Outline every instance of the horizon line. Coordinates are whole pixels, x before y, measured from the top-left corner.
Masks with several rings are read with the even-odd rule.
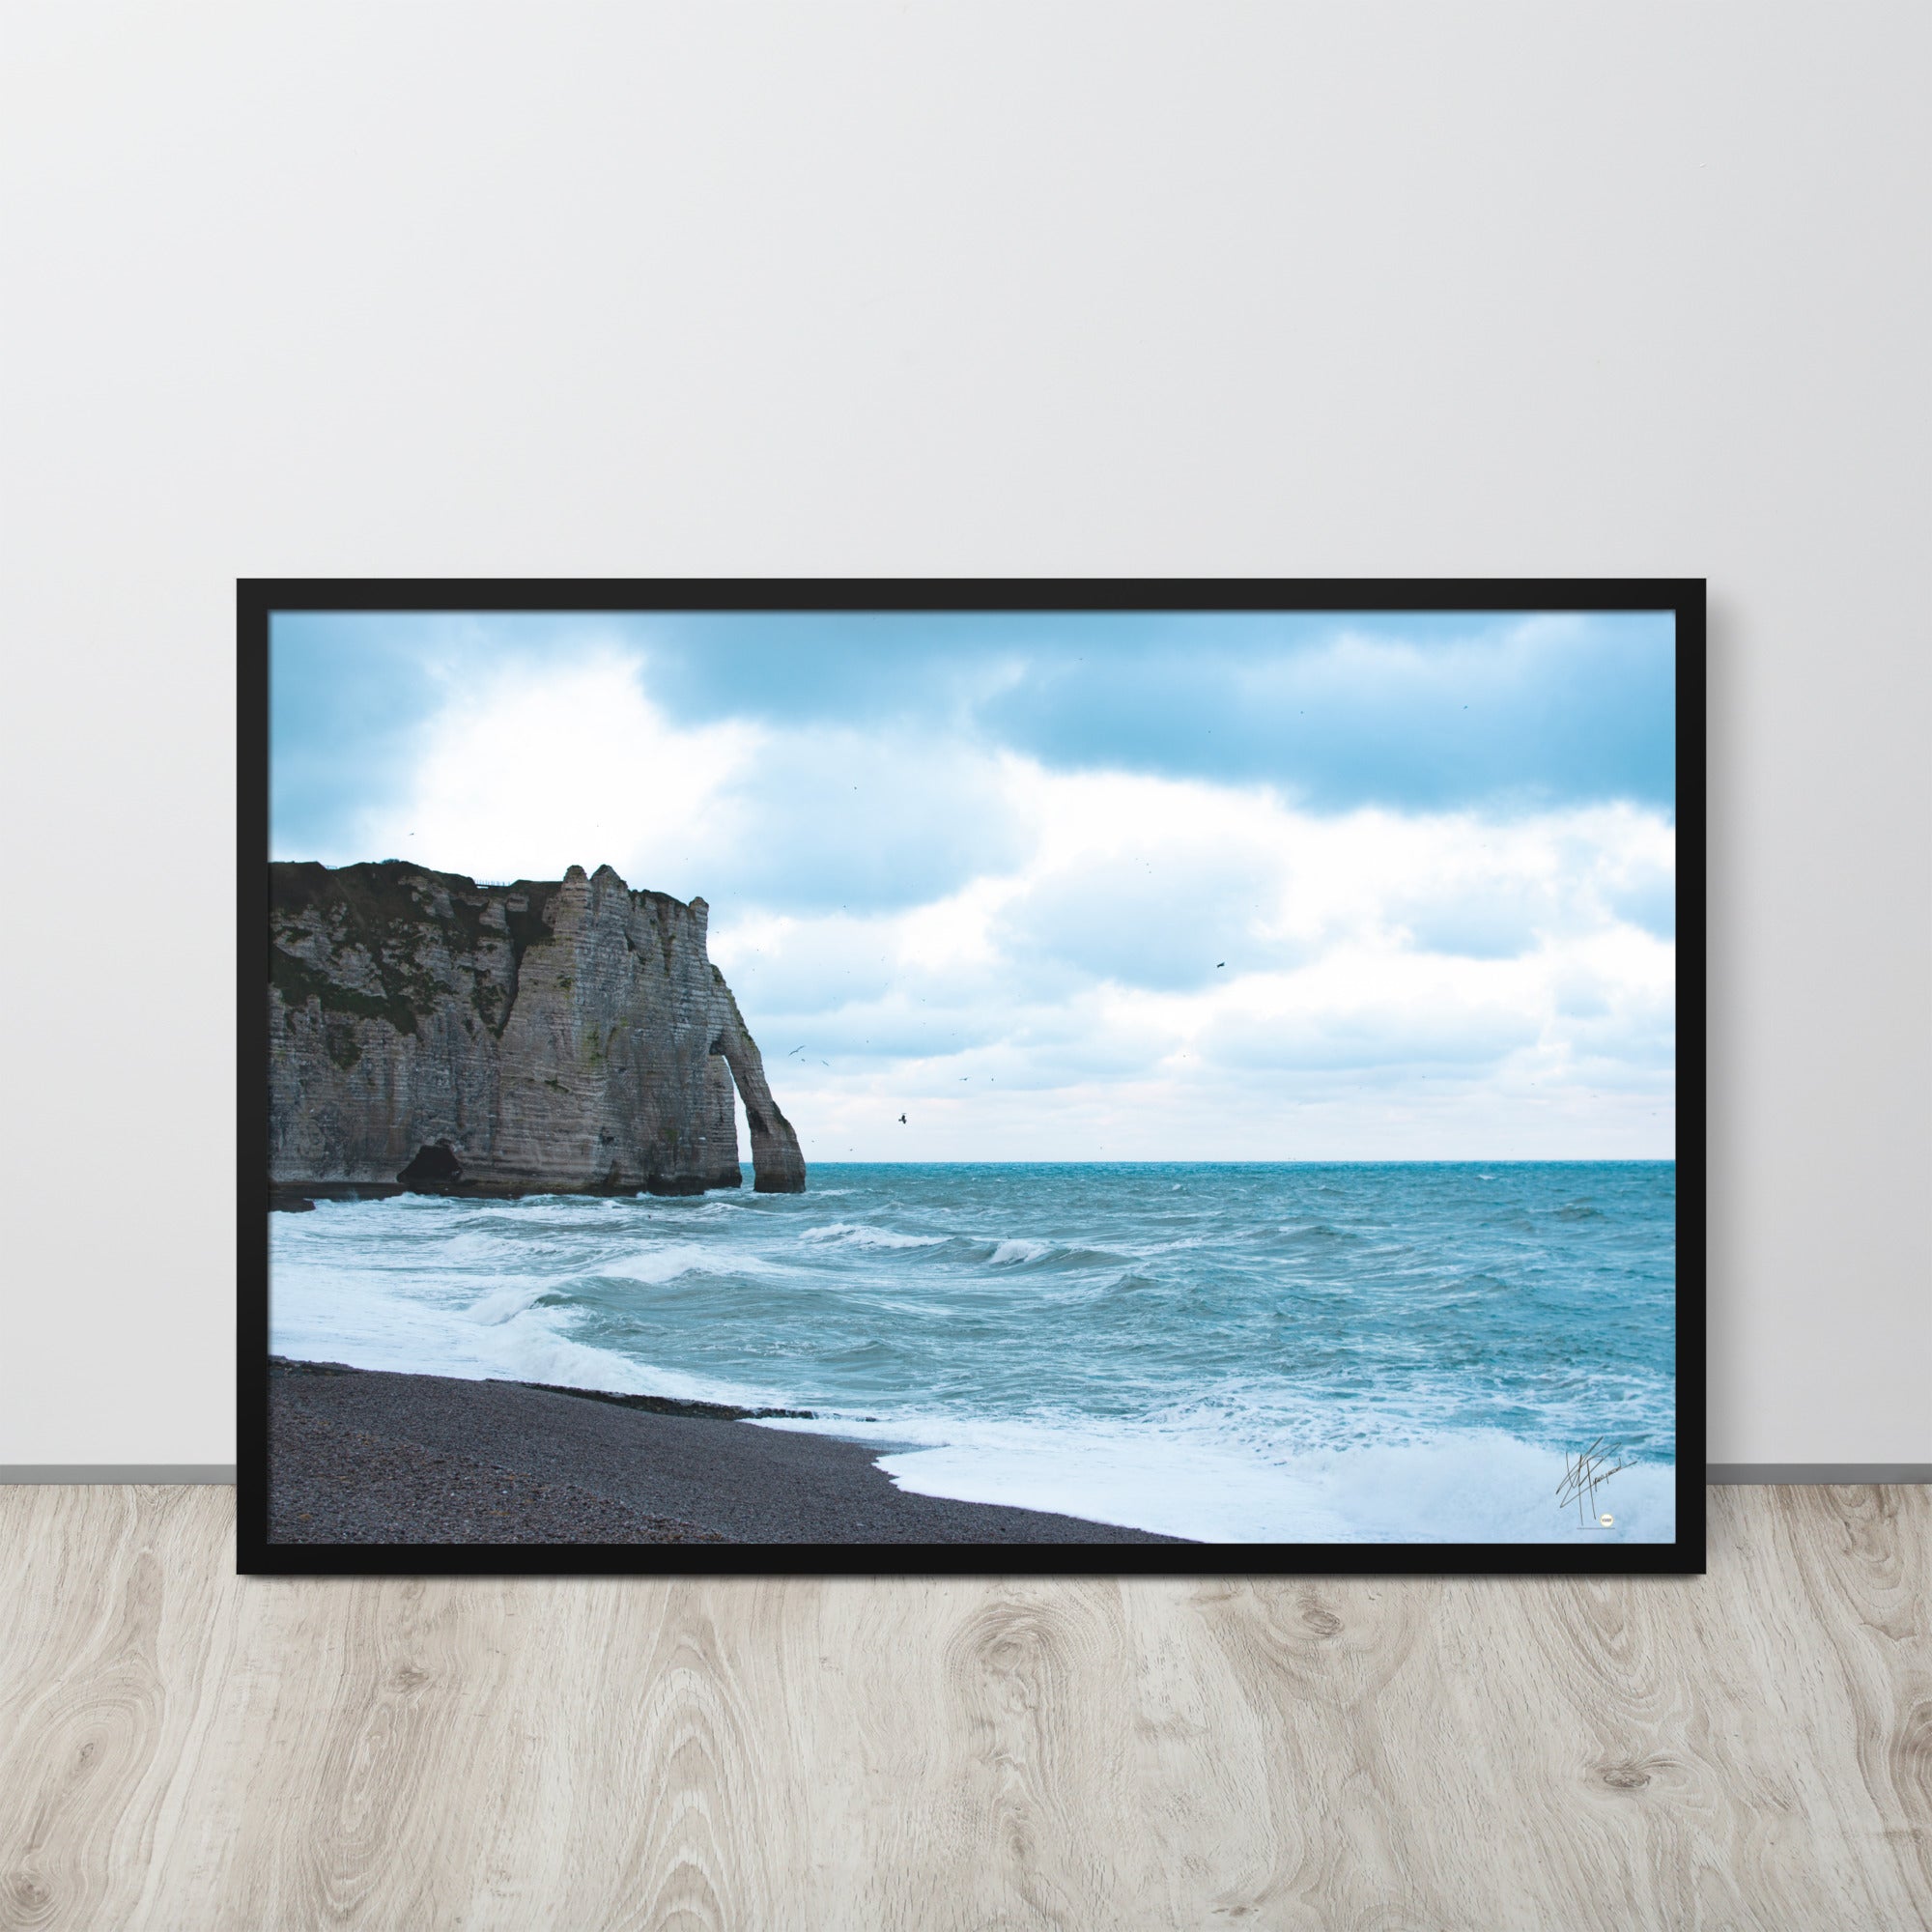
[[[1290,1156],[1231,1159],[1177,1156],[1123,1158],[1114,1160],[1002,1157],[972,1159],[817,1159],[807,1158],[808,1173],[811,1168],[855,1165],[977,1165],[1140,1166],[1427,1165],[1544,1165],[1676,1164],[1678,1155],[1674,1154],[1501,1156],[1468,1155]],[[741,1160],[741,1169],[753,1166],[751,1160]]]

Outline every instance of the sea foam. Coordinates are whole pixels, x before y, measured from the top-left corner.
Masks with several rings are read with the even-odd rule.
[[[801,1231],[796,1238],[806,1242],[832,1242],[862,1248],[889,1250],[941,1246],[947,1237],[921,1236],[859,1224],[836,1223]]]
[[[909,1492],[1060,1513],[1202,1542],[1612,1543],[1671,1540],[1674,1535],[1674,1467],[1666,1463],[1640,1463],[1610,1478],[1583,1513],[1557,1498],[1566,1470],[1563,1456],[1496,1431],[1449,1432],[1383,1446],[1271,1454],[1206,1428],[1065,1423],[970,1423],[904,1415],[875,1425],[834,1419],[764,1424],[893,1443],[879,1465]],[[932,1447],[902,1447],[925,1435]]]
[[[1208,1541],[1667,1541],[1675,1462],[1675,1175],[1668,1163],[1232,1167],[834,1166],[801,1197],[447,1199],[337,1203],[271,1219],[270,1347],[295,1358],[817,1411],[815,1427],[878,1444],[892,1478],[911,1491],[1050,1510]],[[1598,1492],[1609,1529],[1557,1501],[1566,1457],[1597,1441],[1633,1463]]]

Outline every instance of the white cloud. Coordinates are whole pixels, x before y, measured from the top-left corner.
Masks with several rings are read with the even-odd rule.
[[[720,926],[714,949],[740,985],[818,1043],[786,1077],[785,1104],[827,1158],[1232,1158],[1666,1154],[1671,1147],[1672,944],[1619,915],[1616,894],[1634,873],[1668,877],[1674,833],[1660,815],[1619,806],[1500,820],[1367,810],[1332,818],[1298,812],[1264,792],[1111,774],[1063,775],[1009,760],[1008,780],[1035,830],[1028,859],[923,908],[864,921],[753,920]],[[1443,929],[1455,913],[1508,939],[1480,946]]]
[[[1619,804],[1509,816],[1369,809],[1322,816],[1263,788],[1107,772],[1063,772],[956,735],[876,735],[738,722],[680,728],[648,696],[648,669],[635,652],[610,648],[539,671],[513,666],[452,696],[426,730],[407,802],[365,818],[355,857],[401,856],[481,877],[546,876],[609,861],[633,884],[712,901],[714,955],[729,976],[810,1158],[1254,1158],[1662,1155],[1672,1151],[1673,829],[1663,814]]]
[[[765,732],[740,721],[683,730],[671,724],[641,688],[637,656],[615,649],[591,649],[561,665],[502,667],[472,688],[457,689],[425,728],[411,789],[401,803],[363,814],[353,857],[400,857],[486,879],[557,877],[568,864],[611,864],[629,880],[686,897],[702,894],[706,878],[756,830],[733,787],[765,747]]]

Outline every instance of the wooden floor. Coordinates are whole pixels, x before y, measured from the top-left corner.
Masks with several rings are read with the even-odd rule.
[[[0,1925],[72,1928],[480,1928],[929,1927],[1684,1928],[1900,1928],[1932,1920],[1932,1490],[1716,1490],[1707,1579],[1385,1581],[242,1580],[231,1575],[232,1492],[223,1489],[0,1489]]]

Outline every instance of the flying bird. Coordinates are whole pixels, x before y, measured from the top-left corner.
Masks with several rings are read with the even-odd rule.
[[[899,1123],[908,1123],[906,1116],[902,1113],[899,1119]]]
[[[1220,970],[1226,966],[1226,960],[1221,962],[1217,962],[1217,966],[1216,970]]]

